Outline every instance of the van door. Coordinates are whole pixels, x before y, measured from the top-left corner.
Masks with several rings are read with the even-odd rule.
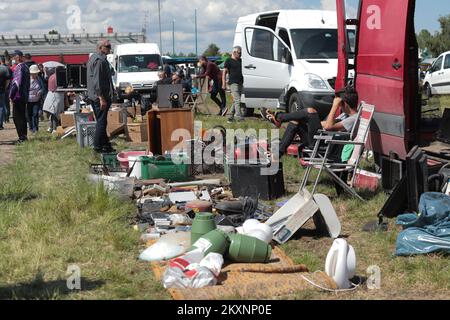
[[[450,94],[450,53],[447,53],[444,60],[443,71],[443,94]]]
[[[435,62],[432,66],[431,70],[430,71],[430,83],[434,90],[434,93],[439,94],[443,94],[445,82],[444,79],[444,74],[443,65],[444,55],[441,55]]]
[[[395,152],[400,158],[405,159],[411,145],[417,143],[420,118],[420,102],[418,93],[418,48],[414,30],[414,20],[415,0],[398,0],[394,1],[374,0],[361,0],[359,13],[356,58],[356,86],[360,99],[375,106],[374,122],[371,129],[371,146],[374,151],[383,155],[389,155],[391,151]]]
[[[242,51],[242,60],[244,80],[244,91],[246,108],[276,108],[278,104],[278,100],[285,87],[289,84],[293,61],[291,53],[287,45],[269,28],[252,26],[253,27],[245,27],[242,33],[242,42],[243,46]]]

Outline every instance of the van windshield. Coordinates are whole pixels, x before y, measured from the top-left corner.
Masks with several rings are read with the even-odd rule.
[[[148,55],[125,55],[119,57],[118,72],[124,73],[141,72],[158,71],[161,66],[161,59],[160,55],[154,54],[150,54]]]
[[[291,32],[294,48],[298,59],[338,59],[338,54],[337,50],[338,38],[337,29],[293,29]],[[349,40],[350,52],[354,52],[355,34],[354,30],[348,30]]]

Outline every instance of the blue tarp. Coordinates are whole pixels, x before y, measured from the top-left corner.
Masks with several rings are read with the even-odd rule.
[[[419,206],[420,215],[412,214],[408,214],[400,215],[397,219],[397,224],[403,226],[404,231],[400,233],[397,239],[397,247],[396,254],[399,256],[407,256],[421,254],[427,254],[435,252],[441,252],[450,253],[450,197],[442,193],[429,192],[422,195]]]

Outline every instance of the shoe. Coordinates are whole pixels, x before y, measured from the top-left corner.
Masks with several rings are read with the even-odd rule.
[[[227,122],[229,123],[233,123],[234,121],[234,117],[229,117],[231,118],[228,118]]]
[[[53,129],[52,128],[48,128],[47,131],[47,132],[52,133],[53,131]]]
[[[226,107],[222,110],[221,115],[221,116],[225,117],[227,114],[229,109]]]
[[[282,123],[276,119],[276,115],[272,112],[268,110],[261,111],[263,118],[269,121],[273,124],[278,128],[281,128]]]
[[[0,130],[4,130],[5,129],[2,125],[0,128]]]
[[[16,145],[20,145],[27,141],[29,139],[19,139],[16,143]]]

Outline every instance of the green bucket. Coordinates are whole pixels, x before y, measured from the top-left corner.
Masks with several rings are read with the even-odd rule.
[[[272,251],[271,246],[260,240],[256,238],[240,234],[230,234],[229,238],[231,242],[228,253],[228,256],[231,261],[243,263],[268,263],[270,259]]]
[[[200,249],[203,253],[205,257],[210,253],[217,253],[223,255],[227,252],[230,244],[228,235],[224,232],[220,230],[216,229],[204,235],[196,241],[192,247],[187,251],[191,251]]]
[[[214,215],[211,213],[197,213],[193,222],[191,230],[191,245],[192,245],[200,238],[204,235],[216,229],[216,225]]]

